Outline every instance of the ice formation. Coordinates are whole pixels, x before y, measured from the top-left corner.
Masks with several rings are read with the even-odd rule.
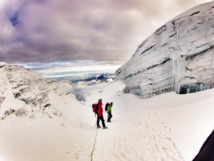
[[[193,8],[183,13],[170,21],[158,29],[139,46],[131,59],[116,71],[116,75],[124,81],[126,86],[125,91],[146,97],[151,97],[151,96],[171,91],[181,94],[190,93],[212,88],[214,84],[214,17],[214,2],[209,2]]]

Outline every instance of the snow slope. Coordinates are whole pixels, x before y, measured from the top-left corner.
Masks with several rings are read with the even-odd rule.
[[[122,82],[118,81],[108,83],[104,86],[99,86],[89,93],[85,94],[86,98],[84,105],[77,101],[68,89],[72,90],[71,84],[65,83],[57,86],[57,82],[48,83],[43,79],[36,81],[40,76],[35,73],[16,66],[7,65],[0,68],[5,73],[0,76],[4,81],[0,83],[1,87],[1,99],[0,107],[1,117],[5,118],[0,120],[0,161],[53,161],[86,161],[90,160],[97,161],[126,161],[130,160],[155,161],[189,161],[193,159],[199,150],[202,144],[214,128],[214,120],[213,116],[214,110],[213,106],[214,102],[214,90],[208,90],[197,93],[186,95],[177,95],[171,92],[147,99],[130,94],[125,94],[122,92],[125,86]],[[96,119],[91,108],[91,104],[97,101],[101,97],[104,103],[113,101],[113,117],[111,123],[106,123],[109,129],[96,129]],[[43,103],[34,107],[33,102],[23,103],[20,98],[32,98],[29,100],[38,100],[32,93],[42,93],[46,93],[45,97],[50,106],[44,113],[39,110],[33,115],[29,111],[22,115],[17,115],[17,109],[22,109],[28,111],[43,108]],[[13,85],[24,82],[25,86],[29,85],[27,80],[38,83],[32,84],[32,90],[21,93],[20,97],[15,98]],[[3,111],[7,111],[12,108],[16,111],[5,116]],[[15,81],[7,81],[6,77],[9,73],[10,79]],[[52,111],[57,111],[60,115],[52,115]],[[38,88],[40,83],[44,85],[43,88]],[[105,120],[107,115],[104,113]],[[23,77],[27,75],[31,77]]]
[[[72,93],[72,85],[68,82],[59,82],[51,81],[47,82],[40,74],[34,71],[18,66],[4,63],[0,63],[0,110],[0,128],[1,132],[0,137],[0,161],[51,161],[57,161],[61,160],[65,161],[76,160],[89,160],[93,142],[91,134],[95,134],[93,125],[90,121],[91,117],[89,115],[91,111],[80,104]],[[89,134],[88,131],[92,131]]]
[[[99,131],[98,134],[97,143],[94,156],[95,160],[119,160],[123,161],[128,160],[163,161],[161,160],[178,161],[189,161],[193,159],[199,150],[202,144],[210,133],[211,133],[214,127],[214,121],[213,114],[214,110],[213,105],[214,101],[214,90],[209,90],[197,93],[186,95],[178,95],[172,92],[160,95],[152,98],[146,99],[130,94],[122,94],[121,91],[124,85],[119,82],[116,82],[105,87],[103,90],[95,91],[88,96],[88,101],[85,101],[90,105],[97,98],[103,98],[105,102],[114,101],[112,123],[106,125],[109,127],[108,131]],[[111,92],[115,93],[113,96]]]
[[[0,118],[4,119],[11,114],[20,115],[20,116],[24,115],[32,119],[37,115],[52,117],[55,115],[60,115],[60,112],[52,106],[48,96],[51,91],[55,91],[55,93],[59,94],[67,94],[72,92],[72,87],[69,82],[62,82],[58,83],[53,81],[48,82],[43,78],[41,74],[40,74],[35,71],[30,70],[23,67],[14,65],[0,63],[0,68],[1,77],[0,82],[0,99],[2,103],[1,105]],[[15,104],[11,104],[12,101]]]
[[[214,34],[213,29],[214,25],[214,1],[197,6],[183,13],[159,28],[149,37],[140,44],[135,53],[130,60],[117,70],[116,75],[124,81],[126,85],[126,91],[132,93],[146,97],[149,97],[171,91],[182,94],[195,92],[213,88],[214,84],[214,79],[213,75],[214,71],[214,57],[213,59]]]

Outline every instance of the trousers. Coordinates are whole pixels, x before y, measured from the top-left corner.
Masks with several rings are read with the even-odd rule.
[[[108,122],[111,121],[112,116],[111,112],[112,111],[108,112],[108,119],[107,120]]]
[[[107,127],[105,125],[105,121],[102,114],[102,116],[98,116],[97,114],[97,127],[101,126],[99,125],[100,119],[102,123],[103,128],[104,127]]]

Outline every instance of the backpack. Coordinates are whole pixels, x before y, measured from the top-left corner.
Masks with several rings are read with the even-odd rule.
[[[93,105],[92,103],[92,109],[95,114],[97,114],[98,108],[98,104],[94,103]]]
[[[106,112],[109,105],[108,101],[105,106],[105,110]]]

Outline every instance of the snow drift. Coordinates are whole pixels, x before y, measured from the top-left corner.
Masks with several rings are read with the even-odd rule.
[[[159,28],[138,47],[135,53],[129,61],[116,71],[116,75],[124,81],[126,86],[125,91],[146,97],[150,97],[154,95],[171,91],[175,91],[180,94],[190,93],[212,88],[214,85],[214,2],[210,2],[198,6],[189,10],[175,18]]]

